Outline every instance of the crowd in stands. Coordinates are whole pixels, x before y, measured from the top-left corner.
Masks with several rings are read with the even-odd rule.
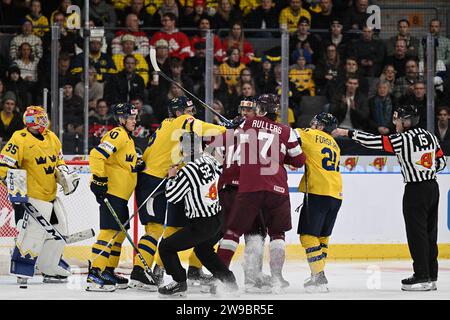
[[[71,29],[69,23],[75,13],[66,11],[71,4],[83,7],[84,0],[0,0],[0,99],[2,108],[0,120],[0,137],[4,143],[22,125],[21,114],[29,104],[43,104],[43,88],[50,88],[51,42],[50,25],[60,25],[58,73],[58,82],[64,93],[64,132],[81,137],[83,130],[84,116],[83,111],[84,81],[89,81],[89,134],[94,143],[115,124],[108,110],[113,104],[126,101],[135,103],[139,110],[139,122],[134,135],[145,140],[158,128],[160,122],[167,116],[167,101],[184,93],[179,88],[153,72],[149,59],[150,48],[155,48],[157,61],[163,71],[199,97],[204,99],[205,79],[206,32],[213,29],[214,59],[213,73],[214,109],[229,118],[237,117],[239,100],[265,92],[281,94],[281,43],[257,55],[252,39],[271,39],[280,37],[279,28],[289,30],[289,125],[297,126],[313,97],[322,97],[327,102],[320,104],[316,113],[327,110],[337,116],[340,127],[361,129],[378,134],[388,134],[394,131],[391,119],[394,106],[400,103],[419,104],[421,112],[421,127],[427,124],[424,41],[411,35],[409,20],[398,20],[398,34],[384,40],[380,31],[367,26],[369,0],[114,0],[90,0],[90,27],[104,29],[104,37],[92,36],[89,43],[89,79],[84,79],[83,30]],[[436,38],[436,75],[434,79],[436,114],[436,133],[446,153],[450,154],[450,131],[448,127],[450,100],[450,43],[439,20],[433,18],[428,29]],[[198,117],[204,117],[202,108],[198,108]]]

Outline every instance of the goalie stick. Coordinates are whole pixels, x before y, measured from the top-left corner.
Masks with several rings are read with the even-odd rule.
[[[157,193],[156,192],[165,181],[168,178],[164,178],[159,184],[137,209],[135,211],[128,219],[123,225],[125,227],[129,224],[136,214],[138,214],[139,210],[145,205],[150,198],[154,197],[165,191],[161,191]],[[117,231],[116,233],[111,240],[107,243],[106,248],[100,251],[92,260],[92,262],[96,260],[104,251],[111,248],[114,242],[114,241],[120,233],[122,231]]]
[[[95,233],[93,229],[89,229],[66,236],[62,235],[54,226],[47,221],[31,203],[27,202],[28,203],[22,203],[26,213],[39,223],[44,230],[53,237],[54,240],[62,240],[69,244],[85,240],[95,236]]]
[[[209,110],[215,115],[220,118],[223,122],[224,123],[228,125],[233,125],[233,123],[208,105],[199,98],[197,96],[186,89],[180,84],[176,81],[171,78],[162,71],[161,70],[158,65],[156,58],[156,52],[155,48],[150,48],[150,61],[152,66],[154,70],[164,78],[171,83],[175,84],[177,86],[183,91],[190,96],[205,108]]]
[[[128,233],[124,226],[121,222],[112,206],[107,198],[104,198],[104,202],[108,208],[110,212],[119,226],[122,232],[123,232],[135,251],[137,255],[143,264],[145,269],[145,273],[148,279],[155,283],[156,286],[157,280],[152,271],[141,254],[138,248],[131,237]]]

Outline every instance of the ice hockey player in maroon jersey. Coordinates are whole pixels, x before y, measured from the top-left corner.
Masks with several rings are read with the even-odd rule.
[[[287,181],[287,173],[283,164],[289,164],[295,167],[302,167],[305,161],[305,157],[298,142],[297,134],[289,127],[275,122],[279,105],[279,100],[277,96],[272,94],[263,94],[256,99],[256,116],[252,118],[247,118],[237,131],[237,149],[240,149],[238,160],[240,164],[239,177],[239,188],[234,200],[229,215],[236,218],[228,220],[228,227],[218,249],[218,254],[225,264],[229,265],[239,242],[239,237],[243,234],[252,230],[255,223],[261,220],[261,213],[265,227],[271,230],[271,240],[284,240],[285,232],[291,229],[291,223],[290,204]],[[271,270],[276,275],[281,277],[281,270],[285,259],[280,259],[280,263]],[[281,249],[284,257],[284,245]]]

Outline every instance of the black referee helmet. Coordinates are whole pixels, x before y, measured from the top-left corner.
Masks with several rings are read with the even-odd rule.
[[[408,105],[402,105],[395,107],[393,117],[394,121],[398,119],[402,120],[410,120],[411,122],[411,127],[414,127],[419,123],[420,117],[419,111],[417,106],[410,104]]]

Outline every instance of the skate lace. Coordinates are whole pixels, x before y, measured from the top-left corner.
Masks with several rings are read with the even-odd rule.
[[[175,288],[179,285],[178,282],[174,281],[170,283],[165,287],[169,290],[171,290]]]

